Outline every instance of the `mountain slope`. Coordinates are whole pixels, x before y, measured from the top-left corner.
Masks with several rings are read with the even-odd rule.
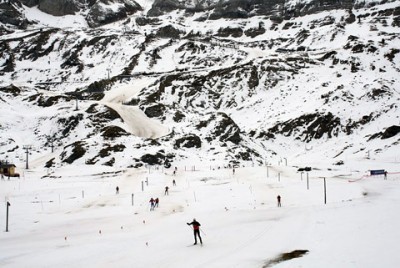
[[[356,159],[369,157],[393,159],[399,144],[399,48],[399,1],[391,3],[348,11],[335,9],[283,20],[256,15],[241,19],[203,20],[208,11],[198,11],[188,18],[186,10],[179,10],[156,17],[149,17],[142,13],[132,15],[126,20],[91,29],[80,23],[71,28],[44,27],[40,21],[24,30],[13,29],[5,25],[9,32],[0,37],[0,73],[2,80],[0,91],[1,145],[2,158],[8,155],[10,160],[23,159],[22,145],[34,145],[33,158],[43,155],[49,155],[40,165],[53,166],[75,163],[80,163],[126,167],[147,164],[165,164],[169,166],[171,162],[200,160],[205,161],[223,160],[228,164],[251,162],[280,161],[284,158],[307,162],[308,157],[316,155],[333,164],[339,164],[351,158]],[[56,145],[55,155],[48,152],[51,144]]]

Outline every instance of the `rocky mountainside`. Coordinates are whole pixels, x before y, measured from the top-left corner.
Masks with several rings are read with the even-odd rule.
[[[400,1],[390,3],[337,1],[247,1],[155,1],[147,9],[139,3],[128,0],[103,0],[99,1],[67,0],[3,0],[0,4],[0,74],[1,78],[0,91],[0,158],[23,159],[23,145],[32,145],[34,157],[45,167],[76,163],[128,167],[150,164],[170,165],[178,161],[206,161],[223,160],[228,164],[260,163],[296,159],[306,162],[309,155],[317,155],[333,164],[341,164],[349,159],[372,157],[391,159],[399,147],[400,136],[399,85]],[[74,21],[68,27],[60,27],[61,19]],[[58,23],[50,24],[55,15]],[[73,24],[84,18],[79,25]]]

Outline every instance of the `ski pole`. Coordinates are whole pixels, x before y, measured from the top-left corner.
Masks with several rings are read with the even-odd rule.
[[[205,232],[200,228],[199,228],[202,234],[205,234],[203,235],[207,236]]]

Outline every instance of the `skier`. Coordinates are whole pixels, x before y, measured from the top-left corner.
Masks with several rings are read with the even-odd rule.
[[[159,199],[158,196],[155,200],[155,205],[153,206],[158,207],[159,205]]]
[[[281,197],[279,194],[277,197],[277,203],[278,207],[281,207]]]
[[[150,211],[154,210],[155,205],[155,201],[152,197],[149,202],[150,202]]]
[[[119,194],[119,187],[117,185],[116,190],[116,194]]]
[[[202,239],[200,235],[200,228],[201,224],[194,218],[192,222],[191,223],[187,223],[187,225],[192,225],[193,227],[195,243],[193,244],[196,245],[197,243],[197,237],[198,235],[201,245],[202,243]]]
[[[384,171],[384,180],[387,180],[387,171]]]
[[[173,186],[176,186],[176,182],[174,178],[173,181]]]
[[[168,193],[169,187],[167,185],[165,188],[165,195],[166,195],[170,194]]]

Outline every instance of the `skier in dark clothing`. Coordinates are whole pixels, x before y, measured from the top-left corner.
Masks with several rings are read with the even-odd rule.
[[[155,201],[152,197],[149,202],[150,204],[150,211],[153,211],[155,207]]]
[[[278,207],[281,207],[281,197],[279,194],[277,197],[277,203]]]
[[[169,188],[167,185],[165,188],[165,195],[169,195],[169,191],[168,193]]]
[[[200,235],[200,228],[201,224],[197,221],[195,220],[197,219],[192,219],[194,220],[190,223],[187,223],[187,225],[192,225],[193,227],[195,243],[193,244],[196,245],[197,243],[197,237],[198,235],[201,245],[202,243],[202,239]]]

